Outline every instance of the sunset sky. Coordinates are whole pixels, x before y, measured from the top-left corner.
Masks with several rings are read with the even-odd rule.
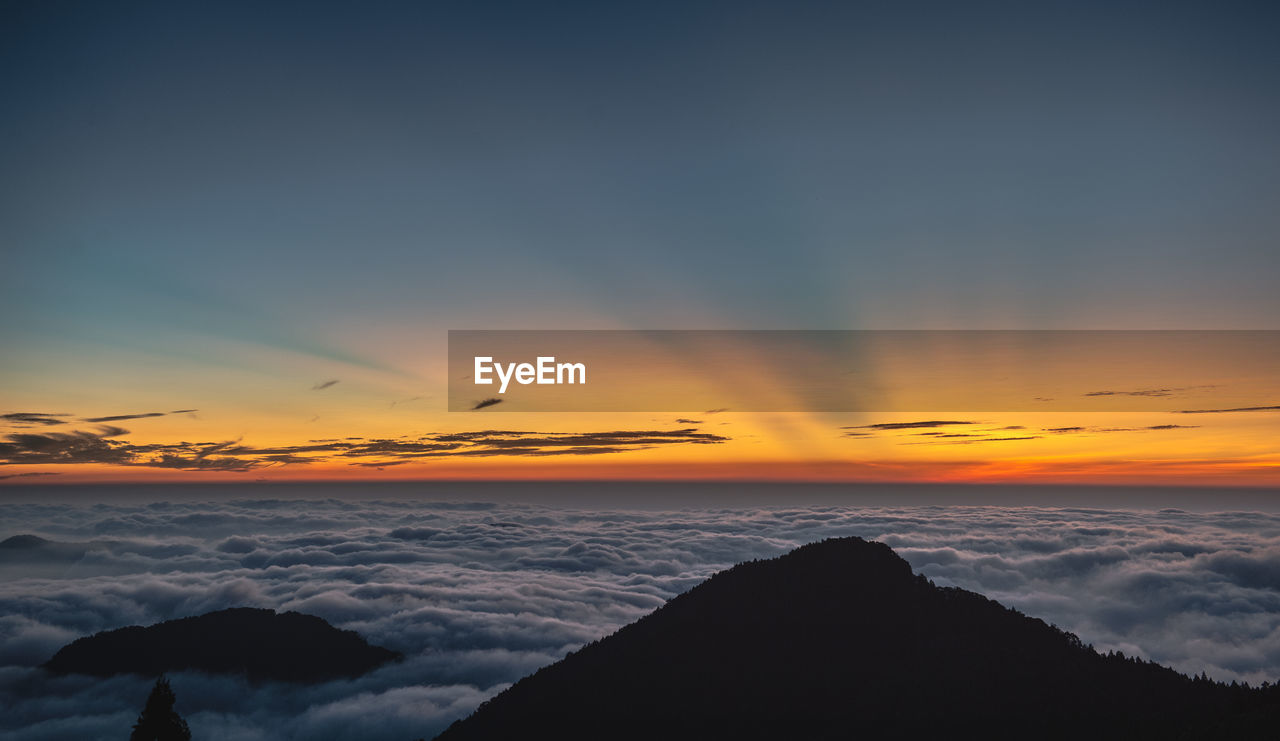
[[[1096,390],[1156,401],[1150,411],[742,412],[517,412],[506,406],[447,412],[446,331],[457,329],[1280,329],[1280,48],[1272,3],[1010,3],[979,14],[956,2],[755,5],[388,3],[362,4],[23,3],[0,14],[0,473],[2,483],[457,478],[588,478],[1280,484],[1280,390],[1190,371],[1202,357]]]

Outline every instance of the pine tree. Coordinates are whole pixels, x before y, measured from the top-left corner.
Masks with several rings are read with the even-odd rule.
[[[162,675],[157,680],[135,725],[129,741],[190,741],[191,735],[187,723],[173,709],[176,698],[166,678]]]

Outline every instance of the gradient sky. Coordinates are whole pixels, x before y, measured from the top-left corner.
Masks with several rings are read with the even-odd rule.
[[[359,462],[400,462],[387,476],[737,476],[999,480],[1027,478],[1277,483],[1276,410],[1215,414],[1212,421],[1170,429],[1165,415],[1118,419],[972,415],[962,421],[1035,430],[1034,440],[911,447],[881,434],[848,438],[846,426],[931,420],[807,414],[669,416],[445,413],[445,330],[452,328],[1142,328],[1280,328],[1280,44],[1280,14],[1271,3],[424,3],[6,3],[0,11],[0,346],[0,413],[66,414],[47,423],[6,418],[0,475],[56,473],[58,481],[158,476],[335,477],[376,475],[375,467],[297,459],[310,440],[410,440],[492,429],[591,436],[585,454],[445,456],[420,465],[366,454]],[[625,447],[601,433],[661,431],[664,441]],[[201,471],[240,447],[239,471]],[[158,412],[166,415],[97,423],[85,420]],[[678,430],[727,438],[691,444]],[[1136,392],[1168,385],[1156,376]],[[1247,406],[1280,405],[1280,395]]]

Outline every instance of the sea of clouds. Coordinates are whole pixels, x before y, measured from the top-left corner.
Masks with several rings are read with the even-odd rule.
[[[266,499],[134,504],[2,504],[0,539],[27,532],[66,544],[76,558],[25,563],[8,556],[0,564],[0,734],[9,739],[119,739],[127,734],[155,678],[50,677],[36,667],[64,644],[92,632],[192,615],[232,606],[257,606],[315,614],[407,656],[359,679],[302,686],[180,672],[169,677],[196,739],[412,739],[430,737],[518,678],[633,620],[734,562],[783,554],[794,546],[832,536],[854,535],[885,542],[936,583],[971,589],[1074,632],[1100,650],[1118,649],[1193,673],[1255,682],[1280,680],[1280,515],[1251,512],[1121,511],[1081,508],[921,506],[915,507],[800,506],[687,508],[674,511],[572,508],[502,502],[377,501]]]

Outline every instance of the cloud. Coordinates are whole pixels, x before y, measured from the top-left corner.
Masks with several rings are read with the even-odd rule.
[[[209,458],[196,455],[191,457],[169,453],[163,453],[158,456],[148,459],[144,462],[132,464],[153,468],[186,470],[191,471],[246,471],[259,467],[268,462],[275,462],[271,457],[261,460],[249,460],[226,457]]]
[[[729,438],[709,433],[701,433],[695,428],[683,428],[672,430],[627,430],[584,433],[552,433],[513,431],[486,431],[445,434],[429,438],[441,441],[455,441],[497,448],[505,447],[546,446],[574,446],[623,443],[637,445],[659,444],[672,441],[681,442],[710,443],[727,441]]]
[[[896,436],[925,437],[929,439],[899,442],[900,445],[957,445],[996,442],[1011,442],[1039,439],[1039,435],[1027,435],[991,437],[991,433],[1021,430],[1025,428],[1021,424],[962,432],[952,432],[945,429],[960,425],[974,425],[982,423],[976,421],[962,420],[924,420],[922,421],[882,423],[840,427],[845,437],[866,437],[881,433],[893,433],[901,431],[908,431]],[[1082,428],[1060,428],[1049,432],[1065,432]],[[910,432],[922,429],[926,430],[922,432]]]
[[[351,438],[260,448],[234,441],[136,444],[112,439],[129,433],[122,428],[103,425],[95,432],[78,431],[70,433],[13,434],[0,444],[0,465],[78,464],[93,463],[195,471],[243,471],[283,465],[306,465],[318,462],[344,462],[353,466],[377,468],[442,457],[532,457],[605,455],[677,444],[707,445],[727,442],[730,437],[700,432],[695,427],[670,430],[623,430],[575,433],[493,430],[425,435],[416,440]]]
[[[100,423],[139,419],[158,417],[176,414],[190,414],[199,411],[196,409],[186,409],[167,412],[153,412],[128,414],[85,418],[81,418],[80,421],[94,423]]]
[[[67,414],[28,412],[14,412],[0,415],[0,419],[18,426],[34,426],[38,425],[47,426],[64,424],[65,420],[57,418],[72,416]]]
[[[194,470],[247,470],[261,463],[257,461],[215,455],[234,445],[234,441],[218,443],[134,444],[125,441],[109,439],[128,434],[128,430],[103,424],[96,432],[76,431],[70,433],[14,434],[7,436],[7,442],[0,442],[0,465],[41,464],[71,465],[88,463]]]
[[[1138,432],[1183,429],[1196,429],[1198,425],[1161,424],[1135,428],[1116,428],[1079,426],[1055,428],[1044,428],[1043,432],[1058,434],[1087,432],[1096,433]]]
[[[167,413],[159,412],[152,412],[148,413],[143,413],[120,415],[89,418],[84,418],[80,421],[95,423],[119,421],[154,417],[165,416]]]
[[[51,476],[58,475],[58,472],[24,472],[26,473],[10,474],[6,474],[0,475],[0,480],[14,478],[34,477]]]
[[[316,391],[328,389],[329,388],[340,382],[338,378],[316,383],[311,389]]]
[[[682,418],[678,418],[674,421],[678,424],[695,425],[702,424],[702,420],[697,420]]]
[[[475,403],[471,410],[473,411],[481,409],[501,403],[504,400],[494,397],[496,398],[486,398]]]
[[[1148,389],[1125,391],[1098,391],[1086,393],[1082,395],[1088,397],[1111,396],[1152,397],[1167,397],[1181,392],[1202,389],[1218,388],[1218,385],[1199,385],[1185,387]]]
[[[1178,410],[1178,413],[1187,414],[1226,413],[1264,411],[1275,411],[1280,410],[1280,406],[1254,406],[1252,407],[1245,407],[1218,409]]]
[[[57,464],[100,463],[129,464],[134,458],[134,454],[123,444],[105,439],[112,436],[83,431],[76,431],[71,433],[15,434],[7,436],[8,442],[0,442],[0,462],[8,464]]]
[[[842,427],[843,436],[857,438],[873,436],[877,434],[924,428],[944,428],[902,433],[914,437],[928,437],[928,440],[908,441],[897,443],[903,445],[953,445],[989,442],[1008,442],[1040,439],[1041,435],[1007,435],[993,438],[992,433],[1005,433],[1027,429],[1022,425],[1013,425],[977,429],[967,432],[947,432],[945,428],[954,425],[971,425],[980,423],[971,421],[940,420],[920,421],[922,422],[888,423]],[[1056,435],[1090,433],[1140,432],[1161,430],[1192,429],[1195,425],[1162,424],[1136,428],[1114,428],[1083,426],[1067,426],[1052,428],[1041,428],[1041,432]]]
[[[865,425],[844,427],[841,429],[858,429],[891,430],[929,428],[954,425],[968,425],[977,424],[977,422],[969,421],[939,420],[928,420],[926,421],[891,423],[881,423]]]
[[[5,535],[29,531],[85,551],[74,563],[42,575],[19,563],[0,567],[0,701],[9,711],[0,720],[0,734],[17,738],[114,736],[131,723],[150,687],[148,678],[46,678],[32,667],[72,638],[126,625],[150,623],[236,605],[305,610],[407,655],[406,661],[355,680],[300,687],[183,673],[172,676],[182,712],[202,737],[271,739],[366,738],[377,741],[431,736],[516,679],[645,614],[715,572],[739,561],[769,557],[826,536],[857,535],[886,542],[936,583],[972,589],[1075,632],[1102,650],[1116,649],[1171,664],[1185,672],[1256,682],[1280,678],[1280,516],[1263,513],[1146,512],[1044,507],[864,507],[792,504],[746,509],[699,505],[696,492],[682,492],[681,510],[577,509],[560,505],[374,498],[363,484],[358,498],[209,500],[203,489],[194,499],[173,488],[170,501],[96,504],[18,503],[6,507]],[[467,435],[473,440],[516,433],[484,430]]]
[[[537,457],[563,455],[594,455],[623,452],[673,444],[717,444],[730,440],[726,436],[699,432],[695,427],[672,430],[608,431],[584,433],[553,433],[525,431],[490,430],[425,436],[418,441],[378,440],[344,446],[336,445],[341,457],[379,456],[383,458],[422,459],[445,457],[473,457],[498,456]]]

